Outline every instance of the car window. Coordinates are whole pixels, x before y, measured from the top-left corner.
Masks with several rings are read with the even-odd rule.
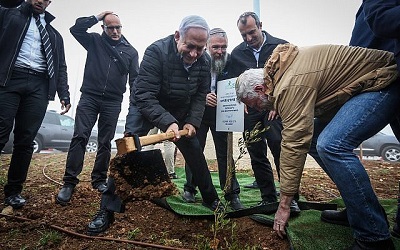
[[[43,123],[48,124],[60,125],[60,120],[58,118],[56,113],[46,112],[43,122]]]
[[[67,116],[60,115],[59,118],[61,125],[61,126],[72,127],[74,126],[74,120],[71,118]]]

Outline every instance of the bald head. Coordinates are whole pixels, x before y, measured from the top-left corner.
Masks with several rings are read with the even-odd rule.
[[[105,33],[113,40],[118,40],[121,38],[122,32],[121,34],[122,27],[120,19],[118,15],[114,13],[110,13],[106,15],[105,15],[103,19],[103,24],[102,26]]]

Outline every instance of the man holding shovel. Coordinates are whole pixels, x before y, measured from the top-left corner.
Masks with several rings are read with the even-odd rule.
[[[155,126],[166,132],[171,132],[175,134],[174,142],[183,155],[193,175],[194,184],[198,186],[203,199],[203,205],[212,210],[220,210],[221,208],[218,195],[212,181],[202,149],[196,136],[196,129],[200,126],[206,102],[206,96],[210,79],[210,65],[204,54],[206,43],[209,36],[209,28],[207,23],[201,16],[186,16],[182,21],[179,28],[174,34],[153,43],[146,50],[140,67],[138,76],[131,92],[129,111],[126,122],[126,135],[134,135],[142,136],[147,134],[149,130]],[[113,220],[113,211],[117,210],[113,201],[118,200],[107,196],[112,196],[107,190],[102,196],[101,209],[89,224],[88,233],[94,235],[105,231]],[[186,129],[188,132],[187,136],[180,138],[179,129]]]

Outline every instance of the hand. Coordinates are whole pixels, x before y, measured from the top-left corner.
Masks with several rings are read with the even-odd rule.
[[[96,16],[96,17],[98,21],[102,21],[106,15],[111,14],[114,12],[112,11],[105,11],[101,13]]]
[[[268,120],[270,120],[277,119],[279,116],[277,112],[278,111],[272,110],[271,110],[268,115]]]
[[[71,107],[71,105],[68,101],[68,104],[66,104],[65,100],[61,100],[63,101],[60,101],[61,105],[61,109],[64,110],[59,114],[63,115],[68,112]]]
[[[188,130],[188,134],[185,136],[189,138],[192,137],[196,135],[196,128],[191,124],[188,123],[184,125],[183,128],[183,129],[187,129]]]
[[[281,194],[280,201],[277,212],[276,211],[274,222],[273,229],[282,240],[286,235],[286,231],[285,230],[288,225],[288,221],[290,216],[290,204],[293,198],[293,196],[289,196]]]
[[[217,98],[216,94],[211,92],[212,93],[208,93],[206,97],[206,104],[207,106],[216,107],[217,105]]]
[[[171,141],[175,142],[179,140],[181,136],[180,137],[179,131],[179,127],[177,123],[173,123],[167,128],[166,132],[173,132],[175,136]]]

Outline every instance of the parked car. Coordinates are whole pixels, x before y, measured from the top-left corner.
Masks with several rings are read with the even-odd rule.
[[[377,156],[382,157],[383,160],[393,162],[400,162],[400,144],[394,135],[386,133],[381,131],[367,140],[366,140],[361,144],[362,154],[364,156]],[[353,151],[360,154],[360,147]]]
[[[74,129],[74,119],[66,115],[61,115],[54,111],[46,111],[46,113],[40,128],[34,140],[34,153],[37,153],[44,149],[48,149],[50,148],[59,150],[63,151],[67,151],[69,147],[73,135]],[[93,129],[90,138],[86,147],[86,152],[97,152],[98,143],[97,140],[97,130]],[[13,149],[13,144],[14,136],[13,131],[10,135],[9,141],[6,144],[3,150],[4,153],[11,153]]]

